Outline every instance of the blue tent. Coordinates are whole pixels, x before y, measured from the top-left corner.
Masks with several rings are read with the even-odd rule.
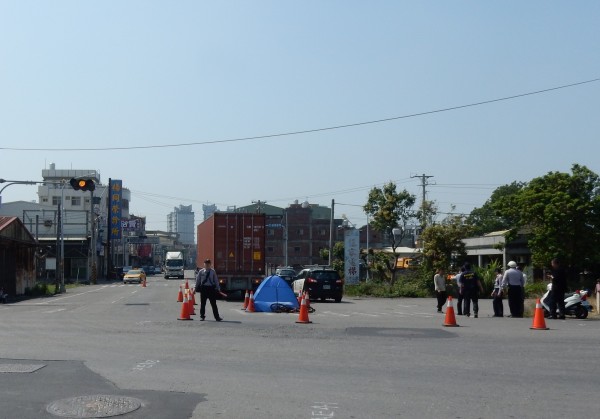
[[[255,310],[259,312],[272,312],[271,305],[274,303],[278,303],[288,307],[298,309],[299,307],[297,299],[288,283],[282,278],[276,275],[272,275],[264,279],[254,293],[254,302]]]

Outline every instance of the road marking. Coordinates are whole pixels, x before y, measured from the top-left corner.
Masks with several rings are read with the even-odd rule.
[[[375,317],[379,317],[379,314],[375,314],[359,312],[352,312],[349,314],[353,314],[366,316]]]
[[[53,310],[45,311],[42,313],[50,314],[62,311],[63,311],[67,310],[64,308],[61,308]]]
[[[134,370],[142,371],[146,369],[151,368],[156,365],[161,361],[158,360],[147,360],[139,363],[134,367],[131,369]]]
[[[52,300],[53,301],[48,301],[37,303],[34,304],[36,305],[49,305],[58,301],[68,298],[76,297],[85,294],[98,291],[102,288],[104,288],[107,286],[103,286],[103,287],[96,289],[75,294],[68,295],[63,297],[57,297]]]
[[[335,316],[346,317],[350,317],[350,315],[349,314],[345,314],[337,313],[329,311],[324,311],[321,313],[326,314],[327,314]]]

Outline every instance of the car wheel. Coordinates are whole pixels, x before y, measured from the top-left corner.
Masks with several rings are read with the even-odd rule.
[[[338,296],[340,297],[336,297],[335,300],[336,303],[340,303],[342,300],[342,296]]]

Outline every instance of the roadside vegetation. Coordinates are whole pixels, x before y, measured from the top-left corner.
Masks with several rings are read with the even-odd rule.
[[[350,296],[403,297],[433,297],[433,273],[440,268],[451,276],[468,260],[463,239],[503,230],[507,242],[524,235],[531,251],[531,262],[529,266],[539,276],[529,278],[525,288],[526,298],[534,299],[543,296],[548,281],[538,273],[548,267],[551,258],[560,258],[568,269],[569,287],[592,288],[600,273],[600,247],[596,245],[600,240],[600,177],[585,166],[573,164],[571,173],[551,172],[527,182],[516,181],[496,189],[481,208],[476,208],[469,214],[449,214],[441,218],[434,201],[423,201],[419,208],[414,208],[416,197],[405,190],[398,191],[393,182],[372,189],[363,208],[370,220],[369,227],[387,236],[391,244],[391,253],[374,253],[372,248],[361,254],[361,262],[368,267],[370,280],[346,287],[346,294]],[[418,267],[411,269],[397,268],[398,250],[404,238],[406,227],[409,222],[416,222],[421,228],[420,241],[413,246],[424,249],[414,258],[419,260]],[[481,278],[484,291],[480,298],[490,298],[497,267],[504,268],[500,257],[482,267],[474,267]],[[333,265],[343,276],[344,256],[343,242],[334,245]],[[447,281],[449,295],[456,295],[456,284],[451,280]]]

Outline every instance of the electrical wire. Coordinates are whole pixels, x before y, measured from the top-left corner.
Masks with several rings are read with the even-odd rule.
[[[529,92],[483,101],[433,110],[387,118],[319,128],[279,133],[218,140],[210,140],[198,142],[156,145],[117,147],[93,148],[30,148],[8,147],[0,147],[0,150],[21,151],[101,151],[166,148],[194,146],[258,140],[328,131],[381,123],[445,112],[510,100],[528,96],[535,95],[595,82],[599,81],[600,78],[588,80],[555,87]]]

